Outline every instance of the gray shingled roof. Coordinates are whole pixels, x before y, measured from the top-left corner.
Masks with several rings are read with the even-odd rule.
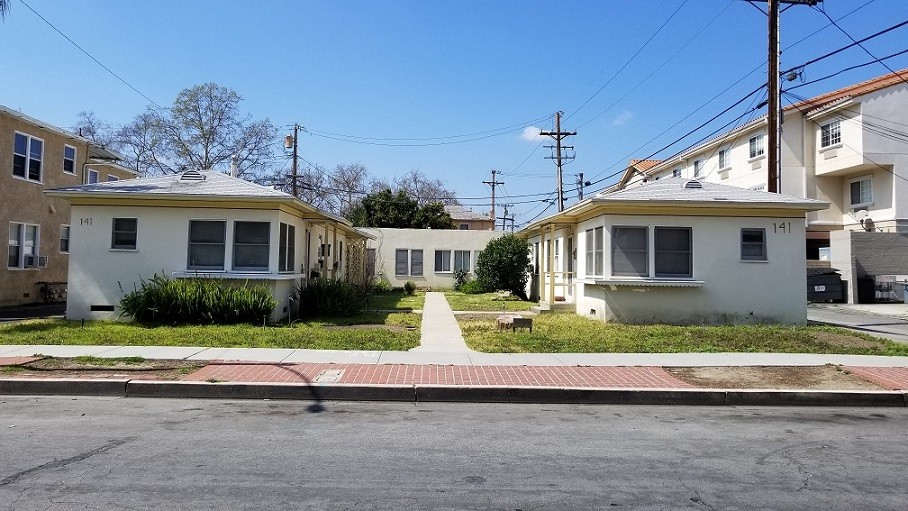
[[[238,197],[270,197],[292,199],[292,195],[264,186],[218,172],[210,171],[189,171],[185,173],[128,180],[123,180],[63,188],[57,188],[49,191],[81,195],[102,194],[156,195],[160,194],[173,195]],[[196,174],[204,179],[189,179]]]
[[[642,201],[690,202],[713,203],[718,202],[752,204],[771,204],[790,205],[823,206],[828,203],[818,200],[782,194],[746,189],[704,181],[699,181],[701,188],[686,188],[685,184],[695,180],[680,178],[667,178],[649,182],[645,184],[612,192],[602,192],[594,197],[593,202],[627,202]]]
[[[444,208],[446,212],[450,215],[453,220],[484,220],[488,221],[491,220],[490,215],[475,212],[471,209],[458,205],[445,205]]]

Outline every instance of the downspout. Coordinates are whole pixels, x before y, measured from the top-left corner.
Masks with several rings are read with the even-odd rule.
[[[554,230],[554,224],[549,224],[550,241],[551,245],[548,251],[547,257],[549,270],[549,301],[550,307],[554,307],[555,285],[555,270],[553,266],[553,257],[555,241]]]

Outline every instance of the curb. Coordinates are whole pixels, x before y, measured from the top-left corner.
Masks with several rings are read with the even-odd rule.
[[[788,390],[581,388],[571,387],[465,386],[423,385],[359,385],[227,382],[222,383],[177,381],[56,379],[11,378],[0,380],[0,395],[67,395],[164,398],[211,399],[275,399],[321,401],[464,402],[483,403],[659,405],[712,406],[835,406],[908,407],[908,391],[834,391]]]

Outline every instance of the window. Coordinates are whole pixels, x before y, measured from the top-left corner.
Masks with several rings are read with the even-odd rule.
[[[469,224],[465,223],[461,223],[460,225],[459,223],[459,230],[469,230]]]
[[[410,276],[423,276],[423,250],[411,250],[410,256]]]
[[[110,182],[118,181],[120,179],[116,176],[112,175],[108,175],[107,177],[107,181]]]
[[[622,276],[648,276],[648,229],[644,227],[612,227],[612,274]]]
[[[455,250],[454,253],[454,264],[453,268],[455,271],[460,270],[464,271],[469,272],[471,267],[470,260],[471,255],[470,251],[466,250]]]
[[[586,275],[603,275],[603,260],[604,256],[603,247],[603,227],[596,227],[598,228],[586,230]]]
[[[13,165],[13,175],[25,179],[33,181],[40,182],[42,177],[43,141],[34,137],[20,133],[15,133],[14,138]]]
[[[685,227],[654,227],[654,245],[655,257],[654,268],[655,277],[692,277],[692,229]]]
[[[871,205],[873,201],[872,196],[872,179],[869,175],[868,177],[860,178],[850,182],[850,205],[854,208]]]
[[[840,120],[835,120],[821,126],[821,148],[826,148],[841,143]]]
[[[681,177],[681,169],[679,168],[677,168],[672,170],[672,177]]]
[[[764,134],[759,134],[749,139],[749,158],[753,159],[758,157],[764,155],[765,151],[764,142]]]
[[[560,245],[561,239],[555,239],[554,242],[553,270],[558,272],[561,267],[560,264]]]
[[[295,265],[295,226],[284,223],[280,223],[278,265],[278,271],[283,272],[290,272],[294,271]]]
[[[69,253],[70,237],[70,233],[71,229],[69,225],[62,225],[60,233],[60,253]]]
[[[408,270],[410,276],[423,276],[423,250],[418,250],[396,249],[395,254],[395,275],[400,276],[408,276]]]
[[[70,174],[75,174],[76,148],[65,144],[63,155],[63,172]]]
[[[268,271],[270,232],[270,222],[235,221],[234,225],[233,254],[233,270],[262,271]]]
[[[88,170],[87,179],[87,184],[95,184],[99,182],[99,171],[91,169]]]
[[[211,270],[223,270],[225,257],[226,221],[196,220],[189,220],[188,269]]]
[[[693,167],[694,177],[699,177],[701,173],[703,168],[703,164],[702,160],[698,160],[700,159],[694,161]]]
[[[10,223],[9,228],[8,263],[8,267],[13,268],[18,268],[33,267],[37,266],[37,261],[39,242],[39,226],[35,225],[15,223]]]
[[[718,152],[718,163],[719,169],[726,169],[730,167],[729,156],[729,149],[723,149]]]
[[[766,240],[766,233],[765,229],[759,228],[745,228],[741,230],[741,259],[747,261],[763,261],[767,260]]]
[[[113,218],[111,249],[123,250],[136,250],[137,246],[137,218]]]
[[[397,249],[395,252],[395,275],[400,276],[404,276],[408,275],[409,260],[409,251],[405,249]]]
[[[435,250],[435,272],[451,272],[451,252],[447,250]]]

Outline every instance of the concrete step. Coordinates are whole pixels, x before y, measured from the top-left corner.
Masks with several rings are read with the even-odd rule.
[[[538,305],[531,307],[531,311],[538,314],[557,313],[573,313],[576,309],[576,304],[572,302],[556,302],[552,303],[545,301],[540,301]]]

